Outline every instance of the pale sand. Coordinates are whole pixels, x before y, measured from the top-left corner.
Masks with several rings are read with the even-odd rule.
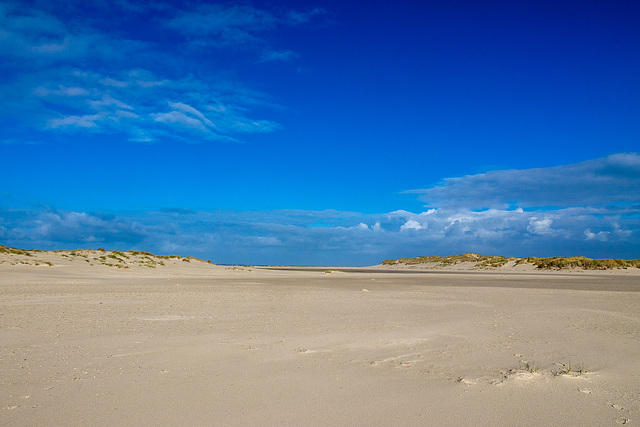
[[[640,276],[637,272],[595,273],[442,272],[428,271],[419,274],[305,271],[276,271],[251,268],[230,269],[201,263],[172,261],[159,268],[134,267],[127,270],[78,263],[52,267],[0,264],[0,425],[443,425],[604,426],[619,423],[640,424]],[[553,375],[570,363],[590,370],[577,376]],[[540,366],[535,374],[525,370],[526,363]]]

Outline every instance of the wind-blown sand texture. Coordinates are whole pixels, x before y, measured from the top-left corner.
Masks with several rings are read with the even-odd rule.
[[[86,256],[47,252],[36,255],[3,254],[0,266],[0,425],[446,425],[599,426],[640,423],[640,276],[635,269],[610,272],[427,271],[411,272],[292,271],[220,266],[179,258],[165,258],[153,269],[148,261],[136,263],[141,254],[121,258],[130,268],[105,266],[87,250]],[[53,265],[16,262],[20,257],[41,259]]]

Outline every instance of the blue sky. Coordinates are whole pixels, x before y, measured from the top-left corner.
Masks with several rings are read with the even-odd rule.
[[[219,263],[370,265],[389,258],[474,252],[518,256],[584,255],[594,257],[640,258],[640,53],[640,6],[637,2],[571,1],[410,2],[272,1],[236,2],[188,1],[0,1],[0,163],[0,244],[20,247],[137,249],[202,257]]]

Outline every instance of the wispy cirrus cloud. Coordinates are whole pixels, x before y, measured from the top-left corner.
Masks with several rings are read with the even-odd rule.
[[[323,16],[327,13],[325,9],[318,7],[316,7],[311,9],[304,11],[289,10],[286,14],[286,23],[294,25],[300,25],[307,24],[319,16]]]
[[[295,52],[272,45],[260,36],[283,25],[296,25],[300,21],[319,14],[288,11],[277,13],[246,5],[230,4],[198,5],[187,3],[180,9],[169,3],[156,3],[146,9],[124,1],[86,5],[71,0],[58,8],[35,2],[0,1],[0,52],[2,56],[0,94],[5,101],[0,109],[0,120],[43,132],[122,134],[130,140],[151,142],[161,139],[196,141],[220,140],[235,141],[241,134],[271,132],[281,128],[277,122],[253,116],[276,107],[267,95],[247,88],[239,81],[230,79],[226,70],[213,66],[212,47],[224,50],[242,49],[251,52],[248,63],[292,60],[297,56]],[[132,20],[145,24],[144,32],[135,33],[136,26],[119,24]],[[83,10],[99,8],[102,21]],[[210,58],[205,67],[201,59],[203,54]]]
[[[563,207],[574,206],[597,206],[618,203],[637,203],[640,198],[640,156],[636,153],[621,153],[598,159],[590,160],[570,165],[522,170],[505,170],[491,171],[486,173],[446,179],[439,184],[431,188],[407,191],[418,195],[431,206],[446,207],[462,207],[470,209],[493,208],[504,208],[510,206],[517,206],[525,208],[551,206]]]
[[[237,47],[258,46],[268,51],[267,43],[261,35],[280,26],[295,26],[309,23],[313,19],[326,13],[322,8],[315,8],[308,11],[289,10],[284,12],[274,12],[257,8],[248,4],[241,4],[227,3],[225,4],[201,4],[193,9],[177,11],[171,18],[167,20],[165,25],[181,34],[188,39],[193,46]],[[282,56],[278,59],[289,59]]]
[[[295,52],[288,50],[281,50],[277,51],[273,50],[266,50],[261,56],[258,62],[265,63],[263,62],[285,61],[289,61],[299,56]]]
[[[202,4],[193,10],[183,10],[178,12],[175,17],[167,21],[166,25],[193,40],[197,40],[201,44],[231,46],[253,43],[260,40],[256,34],[276,27],[280,19],[269,11],[258,9],[250,5],[234,4]]]

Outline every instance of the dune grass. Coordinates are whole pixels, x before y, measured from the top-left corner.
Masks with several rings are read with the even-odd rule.
[[[382,262],[383,265],[405,265],[436,264],[437,267],[445,267],[464,262],[470,262],[475,263],[474,269],[495,269],[504,266],[510,261],[514,261],[514,265],[533,264],[539,269],[544,270],[561,270],[574,268],[588,270],[605,270],[635,268],[640,268],[640,259],[633,260],[615,259],[593,259],[581,256],[563,257],[526,257],[522,258],[498,256],[486,256],[475,253],[466,253],[461,255],[445,256],[423,256],[411,258],[388,259]]]
[[[545,258],[535,257],[521,258],[515,264],[524,263],[530,263],[535,265],[540,269],[556,269],[556,270],[572,268],[579,268],[587,270],[606,270],[632,268],[640,268],[640,259],[633,260],[613,259],[593,259],[581,256],[573,257],[549,257]]]
[[[434,263],[444,267],[445,266],[453,265],[464,262],[472,262],[476,263],[476,267],[481,268],[483,267],[494,268],[504,265],[511,259],[516,259],[502,256],[486,256],[475,253],[466,253],[462,254],[449,256],[423,256],[412,258],[388,259],[382,262],[383,265],[392,265],[399,264],[412,265]]]
[[[187,262],[196,261],[211,264],[210,260],[205,261],[195,257],[184,257],[177,255],[158,255],[145,251],[130,250],[125,252],[116,250],[105,250],[104,248],[92,249],[59,250],[49,251],[34,249],[27,250],[0,245],[0,254],[5,254],[10,256],[7,262],[13,265],[19,264],[32,265],[42,265],[53,266],[53,262],[40,260],[34,257],[35,255],[49,253],[56,254],[63,259],[73,262],[77,259],[88,263],[92,265],[96,264],[108,267],[114,267],[120,269],[127,269],[135,265],[151,268],[155,268],[159,266],[164,266],[166,260],[181,260]],[[4,263],[4,260],[0,260],[0,263]]]
[[[538,373],[540,370],[540,365],[534,362],[527,362],[525,363],[525,367],[524,369],[530,373]]]

